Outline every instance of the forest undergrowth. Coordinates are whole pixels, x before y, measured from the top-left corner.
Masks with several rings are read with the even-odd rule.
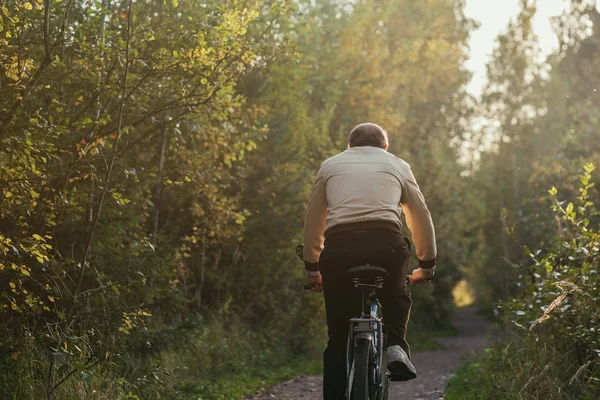
[[[526,247],[521,247],[529,260],[516,268],[515,272],[524,284],[518,295],[497,305],[495,309],[498,319],[497,334],[500,339],[483,353],[458,371],[448,384],[447,399],[539,399],[590,400],[600,398],[600,287],[599,283],[600,221],[597,204],[593,201],[598,199],[592,180],[593,164],[586,164],[580,178],[579,195],[574,202],[565,201],[554,186],[549,192],[552,199],[557,233],[552,247],[533,251]],[[514,237],[515,224],[505,219],[507,234]]]

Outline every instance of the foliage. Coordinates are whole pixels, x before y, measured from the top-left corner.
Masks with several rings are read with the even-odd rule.
[[[516,398],[596,399],[600,392],[597,327],[600,308],[598,301],[598,196],[593,187],[594,166],[598,161],[597,118],[598,104],[595,88],[598,81],[599,13],[591,1],[572,1],[569,9],[555,19],[555,30],[561,47],[543,63],[537,55],[536,39],[531,30],[531,20],[535,13],[535,2],[521,1],[521,14],[509,24],[507,32],[501,35],[488,68],[489,84],[484,92],[479,113],[487,119],[478,133],[480,142],[489,144],[469,178],[469,186],[481,200],[471,211],[471,219],[481,225],[467,241],[473,256],[471,266],[465,271],[481,304],[491,306],[496,300],[502,300],[495,309],[502,338],[482,355],[461,369],[449,383],[448,398]],[[549,187],[553,202],[551,214],[545,193]]]
[[[449,383],[449,398],[506,398],[535,399],[545,397],[555,399],[593,399],[600,395],[600,334],[597,329],[600,318],[600,292],[598,282],[598,253],[600,249],[599,215],[594,201],[592,175],[595,166],[587,163],[580,178],[579,195],[574,202],[559,201],[559,192],[554,187],[549,191],[554,203],[552,207],[557,216],[557,236],[554,245],[549,249],[532,252],[526,247],[522,248],[532,262],[519,267],[518,276],[524,287],[520,295],[500,304],[497,308],[502,312],[505,331],[502,340],[461,370]]]
[[[0,319],[0,398],[157,398],[171,392],[206,397],[239,396],[239,387],[207,387],[207,381],[232,382],[231,374],[250,378],[245,390],[255,388],[260,376],[252,373],[271,364],[266,381],[286,370],[285,362],[301,355],[318,359],[325,335],[322,299],[301,293],[302,267],[294,262],[293,249],[301,236],[304,208],[316,168],[323,159],[344,149],[347,131],[366,120],[382,123],[390,132],[395,152],[411,163],[431,206],[440,236],[442,271],[435,287],[418,293],[414,328],[447,326],[451,310],[450,289],[458,277],[458,246],[452,239],[459,210],[449,211],[448,188],[435,183],[441,179],[461,184],[457,155],[468,74],[462,66],[471,23],[462,15],[463,3],[443,0],[423,4],[402,0],[389,2],[303,1],[249,1],[9,0],[0,4]]]

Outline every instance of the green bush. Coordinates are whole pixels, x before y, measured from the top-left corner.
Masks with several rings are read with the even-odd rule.
[[[553,209],[557,217],[558,227],[555,245],[546,251],[532,251],[522,248],[531,259],[530,264],[519,267],[520,279],[523,289],[520,295],[500,304],[497,309],[502,317],[504,334],[501,341],[459,372],[449,383],[448,399],[480,399],[489,398],[512,399],[596,399],[600,397],[600,290],[598,273],[600,269],[600,236],[597,209],[590,194],[594,185],[590,180],[594,166],[588,163],[580,179],[579,194],[574,202],[559,201],[557,189],[553,188],[549,191],[553,199]]]

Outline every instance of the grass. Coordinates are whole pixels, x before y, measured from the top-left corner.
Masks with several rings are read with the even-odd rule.
[[[271,368],[265,368],[233,374],[226,375],[219,379],[211,382],[188,383],[180,386],[179,389],[182,395],[181,399],[189,400],[201,398],[204,400],[221,400],[238,399],[248,396],[252,396],[269,388],[281,382],[300,376],[318,375],[322,374],[322,368],[320,360],[319,361],[307,359],[297,359],[291,361],[289,364]]]
[[[494,366],[498,362],[494,353],[494,349],[486,349],[483,353],[465,364],[451,377],[447,384],[445,399],[450,400],[509,399],[514,398],[504,390],[500,389],[497,384],[499,380],[494,371]]]
[[[485,400],[489,399],[506,400],[535,400],[539,399],[558,400],[596,400],[600,398],[600,380],[594,378],[593,374],[588,371],[582,376],[577,377],[571,361],[567,361],[569,356],[568,352],[556,352],[548,346],[527,341],[511,341],[497,344],[464,364],[448,382],[445,400]]]

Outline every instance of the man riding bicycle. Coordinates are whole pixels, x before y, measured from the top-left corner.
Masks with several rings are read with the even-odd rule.
[[[323,162],[316,176],[308,204],[304,236],[304,257],[308,283],[324,293],[328,330],[328,343],[324,355],[324,377],[323,392],[325,400],[345,399],[346,363],[345,353],[350,319],[360,313],[361,300],[347,275],[348,269],[369,263],[386,269],[389,275],[380,294],[388,343],[387,364],[392,380],[408,380],[417,377],[416,371],[410,360],[410,349],[406,339],[406,332],[412,301],[406,283],[410,243],[401,233],[403,211],[414,242],[420,267],[412,272],[412,282],[417,283],[432,279],[435,269],[436,248],[434,226],[423,196],[408,164],[388,152],[388,135],[379,125],[365,123],[354,128],[349,137],[347,150]]]

